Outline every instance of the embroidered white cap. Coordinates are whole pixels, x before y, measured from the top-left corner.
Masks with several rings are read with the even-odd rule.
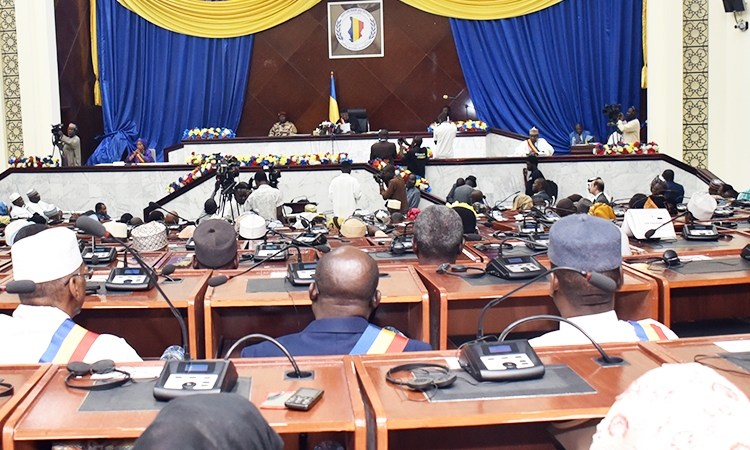
[[[110,221],[103,224],[106,231],[107,231],[113,236],[117,238],[123,239],[127,239],[127,225],[124,223],[114,221]]]
[[[140,252],[158,251],[168,246],[167,237],[166,226],[159,222],[153,221],[135,228],[130,232],[133,239],[133,248]]]
[[[10,201],[13,202],[18,199],[21,198],[20,194],[16,192],[15,192],[10,195]]]
[[[717,201],[709,194],[705,192],[700,192],[696,191],[691,197],[688,203],[687,208],[696,220],[701,221],[705,221],[710,220],[717,206]]]
[[[73,231],[63,227],[57,227],[46,230],[17,242],[11,249],[14,278],[16,280],[28,280],[38,283],[42,283],[62,278],[75,272],[83,262],[76,235]]]

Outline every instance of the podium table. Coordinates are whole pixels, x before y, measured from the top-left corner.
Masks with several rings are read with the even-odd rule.
[[[507,281],[490,275],[474,279],[436,273],[437,266],[419,266],[417,269],[430,294],[431,333],[431,341],[433,348],[448,349],[448,335],[476,335],[479,315],[482,309],[490,300],[505,295],[528,280]],[[536,314],[559,314],[550,296],[550,288],[549,277],[536,282],[492,308],[485,317],[484,332],[490,334],[500,332],[513,321]],[[656,280],[625,267],[623,285],[616,294],[615,309],[622,320],[636,320],[658,317],[658,292]],[[534,322],[519,326],[515,331],[534,331],[555,329],[555,325],[550,322]],[[548,268],[550,265],[548,260],[540,258],[540,263]]]
[[[311,387],[324,390],[323,398],[309,411],[273,410],[260,409],[262,415],[285,440],[285,448],[296,448],[296,437],[301,433],[309,433],[310,448],[322,440],[333,439],[347,443],[347,448],[364,450],[366,446],[365,415],[353,363],[350,359],[316,357],[296,359],[301,369],[314,371],[315,380],[284,380],[284,374],[292,369],[287,359],[274,358],[234,361],[240,377],[252,377],[249,400],[257,406],[261,404],[271,391],[295,391],[302,387]],[[122,411],[107,410],[94,412],[79,412],[87,397],[87,392],[68,389],[64,382],[67,372],[64,366],[54,366],[10,417],[3,431],[3,450],[49,448],[51,442],[66,440],[133,440],[137,439],[156,417],[158,409]],[[161,366],[162,362],[143,362],[130,367]],[[152,400],[151,393],[140,389],[141,394]],[[115,389],[131,389],[135,384],[129,384]]]
[[[301,331],[314,319],[307,286],[293,286],[286,278],[287,270],[261,269],[229,280],[226,284],[208,288],[204,305],[206,355],[213,357],[223,354],[229,347],[229,343],[251,333],[261,333],[276,337]],[[378,287],[381,293],[381,302],[374,316],[373,322],[380,326],[394,326],[411,338],[426,341],[429,335],[429,298],[426,289],[412,266],[394,264],[380,267],[381,276]],[[218,271],[223,275],[237,274],[241,271]]]
[[[446,360],[457,357],[455,351],[428,352],[385,356],[379,355],[354,356],[355,364],[374,416],[378,449],[467,448],[555,448],[547,436],[546,428],[549,422],[570,420],[603,418],[616,397],[643,373],[660,365],[660,360],[642,351],[637,343],[605,344],[604,348],[610,356],[622,356],[629,365],[603,368],[592,359],[600,355],[590,346],[583,346],[536,349],[544,365],[565,364],[594,389],[593,393],[550,396],[532,396],[440,402],[428,402],[425,394],[406,390],[386,382],[385,376],[389,369],[401,364],[422,362],[446,364]]]

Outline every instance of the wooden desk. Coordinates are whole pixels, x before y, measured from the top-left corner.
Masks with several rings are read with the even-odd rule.
[[[162,270],[168,264],[172,264],[178,269],[183,269],[192,270],[192,262],[195,251],[183,250],[170,251],[156,266],[157,270]],[[290,257],[285,261],[271,261],[264,263],[263,267],[284,268],[288,265],[289,261],[297,261],[298,257],[296,248],[290,247],[288,252]],[[255,249],[249,250],[239,249],[238,254],[240,258],[239,269],[243,270],[256,262],[252,258]],[[311,262],[317,260],[321,255],[316,249],[310,248],[300,247],[303,262]]]
[[[714,356],[720,353],[729,353],[713,343],[723,341],[750,341],[750,334],[717,336],[681,339],[670,341],[659,341],[645,342],[640,344],[643,350],[652,356],[659,359],[665,363],[684,363],[693,362],[696,355],[700,354]],[[716,370],[716,372],[728,379],[750,397],[750,372],[744,376],[723,370]],[[742,372],[742,368],[722,358],[713,358],[705,362],[711,366]]]
[[[375,259],[379,266],[394,264],[402,265],[406,264],[410,265],[414,265],[418,264],[418,260],[415,254],[408,253],[401,257],[390,254],[390,239],[383,239],[379,245],[364,247],[358,247],[363,251],[371,255]],[[458,263],[484,262],[483,256],[472,248],[465,245],[457,259]]]
[[[50,368],[51,364],[44,364],[42,365],[6,365],[0,366],[0,378],[3,382],[11,384],[14,388],[14,393],[10,396],[0,397],[0,427],[2,427],[7,419],[15,409],[18,404],[25,399],[31,390]]]
[[[731,239],[721,238],[717,241],[710,241],[688,240],[679,235],[675,240],[665,240],[650,242],[638,241],[630,238],[630,246],[641,250],[642,254],[630,256],[625,258],[626,262],[641,259],[645,257],[661,257],[666,249],[671,249],[675,251],[680,255],[711,254],[715,255],[720,254],[738,254],[741,249],[750,243],[750,234],[740,231],[730,230],[722,230],[722,233],[732,237]]]
[[[293,391],[303,387],[316,387],[325,391],[321,401],[308,412],[284,410],[260,410],[263,416],[275,430],[285,438],[285,448],[296,448],[296,435],[309,432],[311,447],[321,440],[333,438],[347,443],[350,449],[364,450],[366,446],[365,415],[353,363],[350,359],[317,357],[297,359],[302,370],[315,370],[315,381],[284,380],[283,375],[292,368],[286,359],[277,358],[234,361],[241,377],[252,377],[250,401],[260,406],[269,391]],[[68,389],[63,382],[67,373],[65,366],[54,366],[9,419],[3,433],[3,450],[24,450],[49,448],[51,441],[74,439],[137,439],[154,419],[159,411],[112,412],[82,413],[78,411],[86,396],[86,392]],[[144,366],[155,366],[159,362],[137,364]]]
[[[124,338],[138,353],[141,357],[159,357],[168,346],[181,343],[181,333],[178,322],[156,288],[146,291],[123,291],[119,293],[111,292],[104,295],[91,295],[87,296],[81,313],[73,319],[83,327],[100,334],[111,334]],[[174,305],[182,314],[186,322],[191,356],[196,357],[201,355],[203,348],[202,342],[203,328],[203,300],[211,270],[179,270],[170,276],[183,279],[178,283],[170,283],[160,278],[160,285]],[[0,296],[0,311],[10,314],[19,303],[18,295],[3,293]],[[94,275],[103,275],[109,272],[103,271]]]
[[[363,355],[354,357],[355,364],[374,416],[378,449],[449,448],[453,449],[526,448],[555,448],[546,437],[546,422],[579,419],[594,419],[604,417],[615,398],[643,373],[660,365],[660,361],[640,350],[637,343],[608,344],[604,346],[610,356],[622,356],[630,364],[622,367],[601,368],[593,359],[599,354],[590,346],[550,348],[537,350],[544,364],[566,364],[596,390],[596,394],[497,399],[491,400],[432,403],[425,401],[423,394],[405,391],[386,382],[385,375],[389,369],[399,364],[415,362],[427,362],[445,364],[445,358],[455,357],[457,352],[451,351],[393,355]]]
[[[205,299],[204,307],[206,355],[218,355],[229,348],[223,341],[232,341],[251,333],[263,333],[274,337],[302,331],[314,318],[307,289],[296,289],[287,281],[284,285],[288,290],[277,292],[267,292],[247,293],[247,285],[255,280],[281,279],[286,276],[286,270],[258,269],[247,275],[231,279],[226,284],[213,288],[209,287]],[[375,314],[373,322],[381,326],[392,325],[414,339],[427,340],[429,335],[429,296],[414,268],[403,265],[389,265],[380,268],[380,272],[389,275],[381,276],[378,288],[381,293],[381,302]],[[239,271],[220,271],[225,275],[230,275]]]
[[[476,335],[479,313],[488,301],[506,294],[527,280],[513,282],[497,279],[497,284],[489,285],[472,285],[469,280],[454,276],[436,273],[436,266],[419,266],[417,270],[423,280],[430,295],[431,327],[431,342],[433,348],[448,349],[448,335]],[[542,280],[533,284],[491,309],[485,316],[484,331],[488,334],[501,332],[505,327],[514,321],[534,314],[559,314],[550,296],[550,286],[548,281]],[[626,320],[638,320],[646,318],[656,318],[658,314],[658,286],[654,280],[635,271],[625,268],[624,273],[624,284],[616,294],[616,310],[620,318]],[[534,322],[519,326],[515,331],[536,331],[557,329],[556,325],[550,322]],[[540,263],[549,268],[549,260],[540,259]]]
[[[750,305],[748,293],[750,286],[750,269],[730,272],[682,274],[666,268],[660,263],[655,263],[650,266],[646,263],[626,264],[626,265],[657,280],[659,287],[660,307],[659,320],[667,326],[677,322],[737,317],[745,317],[750,315]],[[733,255],[711,256],[714,261],[736,261],[740,259],[736,250]],[[701,262],[687,263],[696,264]]]

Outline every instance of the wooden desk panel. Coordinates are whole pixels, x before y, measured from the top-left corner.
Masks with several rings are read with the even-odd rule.
[[[653,278],[658,282],[661,300],[659,320],[668,326],[676,322],[750,316],[750,270],[730,272],[682,274],[666,268],[660,263],[649,265],[645,263],[632,263],[626,265]],[[713,255],[712,259],[718,261],[726,260],[731,261],[739,258],[738,253],[728,255]]]
[[[167,346],[181,343],[181,334],[178,322],[156,288],[146,291],[137,291],[87,296],[81,312],[74,320],[83,327],[100,334],[112,334],[126,339],[141,357],[159,357]],[[172,274],[172,278],[182,278],[180,283],[170,283],[160,278],[159,284],[177,309],[182,313],[188,327],[188,338],[192,357],[200,356],[203,350],[203,300],[211,270],[180,270]],[[10,314],[19,304],[18,295],[3,293],[0,296],[0,311]],[[109,272],[101,271],[94,275],[103,275]]]
[[[666,249],[670,249],[674,250],[680,255],[685,255],[708,254],[715,255],[738,254],[741,249],[750,243],[750,234],[741,231],[729,230],[722,230],[722,233],[731,236],[731,240],[722,238],[717,241],[692,241],[684,239],[680,234],[677,239],[672,241],[662,240],[664,241],[647,242],[637,241],[631,238],[630,243],[631,246],[641,250],[640,254],[630,256],[625,258],[626,262],[641,259],[645,257],[661,257]]]
[[[349,449],[366,449],[366,437],[364,407],[358,386],[353,363],[350,359],[317,357],[313,358],[301,358],[297,360],[302,370],[315,370],[315,381],[283,380],[283,374],[292,369],[286,359],[276,358],[234,361],[240,376],[252,377],[250,401],[260,406],[269,391],[293,391],[303,387],[315,387],[326,391],[319,403],[307,412],[284,410],[260,410],[263,416],[275,430],[283,436],[302,433],[319,434],[324,438],[334,434],[345,434]],[[78,410],[86,396],[86,391],[75,391],[65,387],[64,380],[67,372],[64,366],[55,366],[48,377],[40,383],[33,398],[29,397],[8,421],[3,434],[3,450],[42,448],[48,446],[50,441],[72,439],[137,439],[157,415],[157,411],[79,413]],[[136,364],[142,366],[159,365],[152,362]],[[310,440],[313,444],[318,440],[312,435]]]
[[[3,382],[11,384],[14,388],[12,396],[0,397],[0,428],[4,426],[6,420],[20,403],[25,399],[32,389],[48,371],[52,365],[44,364],[42,365],[6,365],[0,366],[0,378]],[[1,444],[0,448],[4,448]]]
[[[204,307],[206,355],[217,355],[220,350],[226,350],[227,346],[222,345],[222,339],[232,341],[251,333],[264,333],[275,337],[302,331],[314,318],[310,307],[311,303],[307,290],[276,292],[246,293],[247,281],[286,277],[286,270],[258,269],[247,275],[231,279],[226,284],[207,290]],[[427,340],[429,335],[429,297],[426,289],[413,267],[404,265],[388,265],[380,268],[380,272],[389,275],[380,277],[378,289],[381,293],[381,302],[372,321],[381,326],[391,325],[395,327],[414,339]],[[219,271],[224,275],[236,274],[240,271]]]
[[[665,363],[684,363],[693,362],[696,355],[700,354],[714,356],[720,353],[729,353],[715,345],[714,342],[739,340],[746,341],[750,340],[750,334],[737,335],[715,336],[683,339],[668,341],[656,341],[640,343],[641,348],[647,353]],[[750,372],[743,375],[735,374],[726,370],[743,372],[743,369],[722,358],[718,358],[707,361],[710,365],[724,370],[715,371],[740,388],[746,395],[750,396]]]
[[[479,315],[482,309],[490,300],[503,296],[517,287],[525,281],[487,286],[473,286],[460,277],[435,273],[436,266],[418,266],[417,270],[424,281],[430,295],[431,327],[431,342],[434,348],[448,349],[448,335],[476,335]],[[550,283],[542,280],[533,284],[491,309],[485,317],[484,330],[487,334],[498,333],[514,321],[534,314],[560,314],[550,296]],[[624,268],[624,284],[616,294],[616,310],[620,319],[635,320],[657,317],[659,304],[657,283],[651,278],[632,270]],[[550,322],[534,322],[519,326],[515,331],[535,331],[556,329],[556,325]],[[540,259],[541,263],[547,267],[551,266],[548,260]]]
[[[462,427],[459,433],[441,433],[447,441],[443,441],[441,448],[474,448],[473,444],[466,444],[474,439],[476,427],[582,419],[594,419],[604,417],[617,396],[642,374],[660,365],[660,360],[640,350],[637,343],[622,344],[606,344],[605,349],[612,356],[623,356],[630,364],[622,367],[601,368],[593,359],[599,354],[589,346],[582,346],[539,349],[538,353],[544,364],[566,364],[597,390],[595,394],[434,403],[425,402],[422,394],[401,389],[386,382],[385,375],[389,369],[399,364],[415,362],[427,362],[445,364],[445,358],[456,357],[456,352],[436,352],[404,354],[391,356],[365,355],[353,357],[375,419],[378,449],[425,448],[405,438],[415,433],[440,433],[444,429]],[[539,444],[538,436],[530,435],[524,437],[531,442],[521,442],[518,448],[526,448],[529,443]],[[496,448],[504,444],[501,440],[496,443]]]

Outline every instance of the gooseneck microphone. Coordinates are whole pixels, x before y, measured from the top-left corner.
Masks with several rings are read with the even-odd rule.
[[[5,286],[0,285],[0,292],[6,292],[10,294],[22,294],[33,293],[36,288],[36,283],[32,281],[28,280],[9,281]]]
[[[497,206],[500,205],[501,205],[509,199],[515,195],[517,195],[521,193],[521,191],[519,190],[509,195],[502,200],[498,202],[495,202],[495,208],[499,207]]]
[[[188,225],[195,225],[195,221],[192,221],[184,218],[178,215],[174,212],[168,210],[157,203],[152,201],[148,203],[150,208],[159,209],[163,211],[173,215],[184,222]]]
[[[498,342],[502,342],[513,329],[522,324],[533,321],[550,320],[567,323],[578,330],[593,344],[602,357],[594,359],[596,362],[603,365],[618,365],[624,363],[624,359],[620,357],[610,357],[599,344],[579,326],[571,321],[562,317],[554,315],[534,315],[516,321],[507,326],[498,337]]]
[[[237,274],[233,275],[220,275],[209,278],[208,285],[212,287],[216,287],[221,285],[236,277],[241,276],[247,273],[257,267],[265,263],[283,252],[288,250],[287,246],[283,246],[282,248],[274,253],[250,266],[249,268]]]
[[[617,289],[617,283],[610,278],[596,272],[590,272],[568,267],[558,266],[550,269],[540,274],[501,297],[491,300],[482,310],[478,322],[477,339],[481,339],[484,337],[483,324],[485,316],[490,309],[508,298],[512,295],[551,273],[562,270],[576,272],[585,278],[587,282],[601,290],[607,292],[615,292]]]
[[[147,275],[154,283],[157,290],[167,303],[171,311],[178,321],[181,331],[182,347],[185,351],[185,360],[190,360],[187,327],[180,313],[161,288],[158,282],[158,274],[149,266],[143,261],[138,252],[131,248],[125,241],[110,234],[99,221],[87,216],[80,216],[76,222],[76,227],[93,236],[104,237],[110,237],[118,243],[124,246],[126,252],[130,252],[133,257]]]
[[[670,220],[666,222],[663,223],[654,229],[650,229],[645,232],[645,237],[646,239],[650,239],[659,229],[668,224],[673,222],[677,219],[686,215],[689,212],[685,212],[681,213],[676,216]]]
[[[252,339],[261,339],[272,343],[282,351],[292,364],[294,371],[286,374],[287,377],[291,378],[304,379],[312,377],[312,372],[308,371],[301,371],[296,362],[290,353],[282,344],[272,337],[262,334],[250,334],[241,338],[232,345],[225,355],[224,360],[228,361],[234,350],[240,345]]]

